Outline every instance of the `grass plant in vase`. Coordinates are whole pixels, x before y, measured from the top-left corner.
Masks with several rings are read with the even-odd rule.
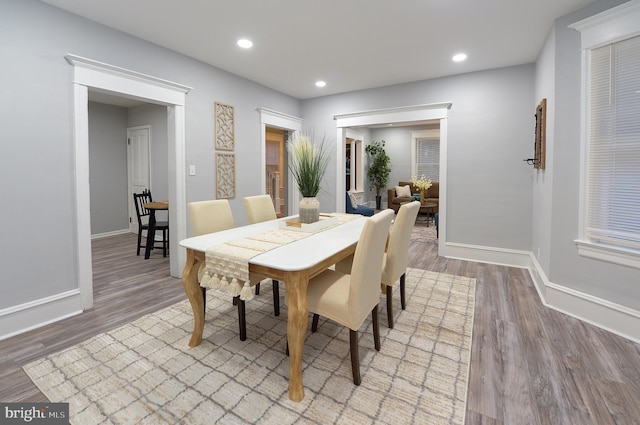
[[[304,131],[295,133],[292,140],[287,143],[289,158],[289,167],[296,182],[300,193],[303,198],[300,202],[299,209],[299,221],[302,223],[312,223],[319,221],[319,203],[317,196],[321,188],[321,183],[328,164],[329,159],[324,137],[320,142],[316,143],[312,132]]]

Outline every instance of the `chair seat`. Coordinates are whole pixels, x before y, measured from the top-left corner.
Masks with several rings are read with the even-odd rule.
[[[352,329],[357,330],[361,324],[353,321],[346,324],[344,318],[348,316],[350,283],[350,275],[331,270],[326,270],[319,275],[313,278],[307,290],[308,308],[310,312],[316,313],[328,318]]]
[[[170,224],[166,221],[156,221],[156,225],[155,226],[156,230],[159,230],[168,229],[169,225]],[[148,229],[148,224],[143,224],[142,227],[144,229]]]

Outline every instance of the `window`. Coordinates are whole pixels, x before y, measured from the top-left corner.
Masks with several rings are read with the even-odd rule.
[[[590,240],[640,250],[640,36],[590,50],[590,77],[587,182],[587,216],[586,235]]]
[[[584,109],[583,136],[583,182],[580,240],[576,241],[580,254],[589,257],[640,268],[640,35],[640,2],[630,2],[580,22],[571,26],[581,32],[583,52],[583,105]]]
[[[439,140],[427,139],[416,139],[416,165],[415,163],[416,175],[418,178],[424,175],[426,179],[430,179],[433,181],[439,181],[439,168],[440,146]]]
[[[439,130],[426,130],[422,131],[416,131],[412,132],[412,139],[413,143],[412,150],[412,175],[420,178],[423,174],[426,179],[430,179],[434,182],[438,182],[440,175],[440,149]]]

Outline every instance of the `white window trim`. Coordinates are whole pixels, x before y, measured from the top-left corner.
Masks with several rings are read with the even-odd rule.
[[[570,25],[569,27],[581,33],[582,62],[581,113],[581,162],[580,185],[579,224],[579,238],[575,240],[579,255],[589,258],[640,269],[640,255],[637,251],[590,241],[586,236],[586,208],[588,204],[586,179],[587,177],[589,129],[589,50],[603,45],[639,35],[640,31],[640,0],[633,0]]]
[[[417,141],[420,139],[440,140],[440,132],[439,127],[438,129],[434,129],[414,131],[411,132],[411,137],[412,141],[411,146],[411,176],[421,177],[416,175],[417,171],[416,165],[417,163]]]

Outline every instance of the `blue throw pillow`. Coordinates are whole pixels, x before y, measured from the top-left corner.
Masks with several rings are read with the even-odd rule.
[[[417,194],[412,194],[411,198],[412,198],[413,201],[420,201],[420,195],[419,193]]]

